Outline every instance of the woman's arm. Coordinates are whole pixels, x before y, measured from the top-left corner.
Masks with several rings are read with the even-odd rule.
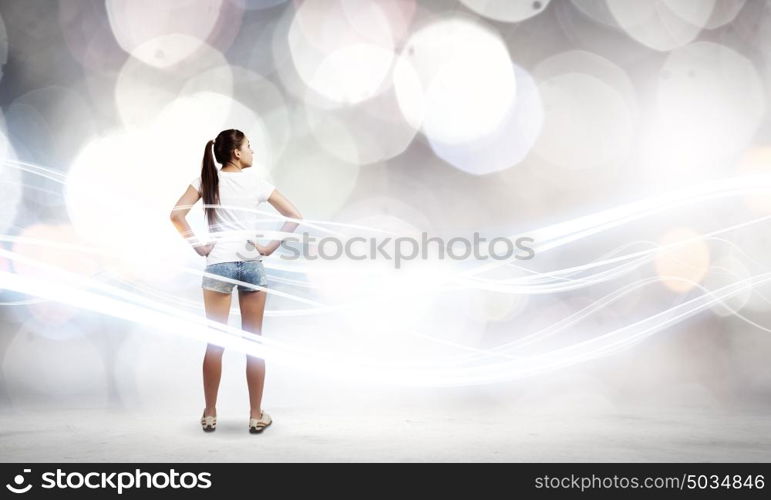
[[[298,209],[277,189],[274,189],[267,201],[280,213],[285,217],[297,220],[301,220],[302,216]],[[255,245],[262,255],[271,255],[280,245],[282,240],[273,240],[264,247]],[[299,222],[287,221],[282,225],[280,232],[293,232],[299,226]]]
[[[197,253],[202,256],[208,255],[216,243],[203,244],[199,241],[186,220],[186,216],[192,207],[201,197],[200,193],[192,186],[188,186],[187,190],[180,198],[171,212],[170,217],[172,223],[180,233],[192,246]]]

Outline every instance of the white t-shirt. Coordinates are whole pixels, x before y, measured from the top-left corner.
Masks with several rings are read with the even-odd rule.
[[[254,210],[269,198],[275,188],[272,184],[261,178],[249,167],[240,172],[219,171],[219,207],[215,209],[219,226],[210,229],[210,236],[217,242],[206,258],[207,265],[225,262],[252,260],[262,260],[262,256],[247,242],[250,238],[253,241],[261,239],[257,235],[258,222],[263,218],[261,214],[239,209],[243,208]],[[200,194],[201,176],[194,178],[190,183]],[[227,235],[217,234],[222,231],[238,231]]]

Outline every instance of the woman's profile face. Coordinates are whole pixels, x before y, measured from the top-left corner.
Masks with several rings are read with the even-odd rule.
[[[249,139],[245,136],[239,149],[241,164],[252,166],[253,156],[253,152],[250,145]]]

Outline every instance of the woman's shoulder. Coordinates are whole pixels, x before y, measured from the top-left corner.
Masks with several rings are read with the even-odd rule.
[[[250,178],[256,182],[264,184],[272,184],[267,169],[252,167],[244,171],[250,171]]]

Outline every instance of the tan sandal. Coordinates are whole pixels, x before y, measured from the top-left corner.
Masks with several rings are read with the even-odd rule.
[[[209,432],[216,430],[216,416],[204,416],[202,413],[201,424],[204,431]],[[205,415],[205,409],[204,412]]]
[[[250,418],[249,423],[249,433],[259,433],[261,432],[272,423],[272,419],[268,413],[262,411],[259,419],[254,418]]]

